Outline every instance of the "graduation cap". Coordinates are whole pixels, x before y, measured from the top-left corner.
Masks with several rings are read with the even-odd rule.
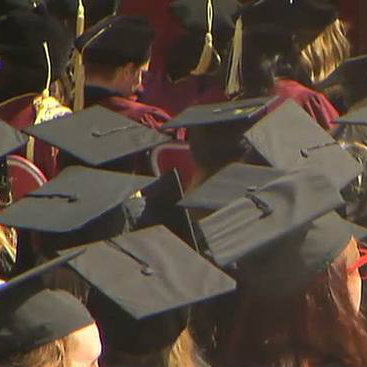
[[[0,134],[1,138],[0,145],[0,160],[5,156],[22,147],[27,142],[28,138],[23,134],[19,131],[15,129],[8,124],[0,120]]]
[[[104,19],[88,29],[79,37],[75,41],[76,48],[84,55],[85,62],[110,65],[119,66],[132,62],[138,65],[148,61],[150,56],[151,45],[153,38],[153,33],[149,25],[143,17],[113,16]]]
[[[226,124],[234,122],[243,123],[252,123],[265,115],[271,103],[273,103],[277,98],[264,97],[262,98],[257,98],[213,104],[201,105],[189,107],[172,119],[161,126],[160,129],[179,128],[184,127],[188,128],[207,125],[213,125]]]
[[[0,16],[6,15],[7,14],[15,10],[29,10],[38,6],[40,1],[34,0],[2,0],[1,5],[0,12]]]
[[[0,213],[0,223],[8,226],[40,232],[46,239],[51,236],[49,241],[45,241],[45,245],[50,251],[57,248],[95,241],[110,237],[123,232],[127,218],[125,207],[121,204],[137,191],[150,184],[154,179],[148,177],[118,173],[76,166],[72,166],[65,169],[56,177],[35,191],[30,193]]]
[[[170,49],[168,53],[168,73],[174,81],[190,74],[195,75],[202,75],[207,73],[212,70],[213,60],[217,64],[221,64],[221,56],[223,56],[228,46],[229,41],[234,33],[236,19],[239,15],[240,5],[237,1],[233,0],[175,0],[169,3],[169,8],[172,13],[186,32],[176,41],[175,49]],[[185,54],[184,60],[189,60],[187,65],[183,64],[175,55],[181,55]]]
[[[334,120],[335,125],[336,124],[345,125],[362,125],[367,126],[367,106],[363,106],[363,107],[353,110],[342,116]]]
[[[69,265],[87,281],[98,293],[99,311],[96,317],[97,321],[102,321],[102,330],[106,330],[106,338],[115,336],[119,349],[134,354],[148,353],[153,350],[158,350],[174,342],[186,325],[186,316],[182,319],[181,308],[233,290],[236,286],[235,281],[200,256],[163,226],[155,226],[104,241],[88,245],[83,255],[71,261]],[[187,271],[187,264],[190,264],[190,272]],[[104,270],[108,263],[108,271]]]
[[[81,254],[83,250],[77,249],[40,266],[32,269],[0,285],[0,348],[1,362],[14,355],[26,353],[39,346],[64,337],[77,330],[94,323],[94,321],[85,307],[75,298],[65,291],[45,289],[40,281],[42,275],[55,269]]]
[[[265,297],[280,297],[299,291],[319,272],[338,255],[350,240],[352,233],[349,225],[333,211],[342,205],[343,201],[338,191],[327,178],[321,175],[318,171],[302,169],[285,176],[234,202],[208,217],[200,221],[200,226],[216,263],[222,266],[237,265],[238,275],[249,289]]]
[[[92,166],[100,166],[123,158],[132,154],[144,151],[162,143],[167,142],[172,139],[152,129],[146,127],[121,115],[99,106],[94,106],[68,116],[59,118],[55,121],[45,122],[39,125],[30,126],[24,129],[24,132],[60,149],[76,158],[86,164]]]
[[[45,80],[47,75],[47,62],[45,53],[43,47],[43,43],[47,42],[50,53],[52,80],[56,79],[61,75],[65,68],[69,58],[72,45],[72,38],[63,25],[45,11],[37,7],[35,10],[22,10],[11,12],[0,19],[0,53],[4,59],[9,60],[12,64],[19,65],[30,68],[42,70]]]
[[[345,59],[343,63],[324,79],[314,85],[314,87],[326,94],[340,94],[343,100],[344,105],[348,109],[356,103],[360,101],[367,96],[367,54]]]
[[[284,175],[285,171],[267,167],[250,165],[239,163],[232,163],[227,166],[212,176],[199,186],[192,191],[188,192],[178,204],[186,208],[198,208],[212,210],[217,210],[246,195],[246,193],[253,191],[262,186]]]
[[[250,144],[270,166],[280,169],[288,170],[297,166],[301,166],[308,164],[316,165],[341,189],[343,188],[362,172],[363,166],[352,157],[347,151],[343,150],[335,140],[325,131],[299,106],[291,100],[287,100],[279,107],[264,117],[244,134]]]

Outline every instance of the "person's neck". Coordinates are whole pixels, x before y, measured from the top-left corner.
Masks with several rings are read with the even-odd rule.
[[[98,76],[87,76],[86,79],[85,84],[91,86],[99,87],[118,92],[121,96],[125,97],[121,90],[121,88],[112,81],[106,80],[105,79]]]

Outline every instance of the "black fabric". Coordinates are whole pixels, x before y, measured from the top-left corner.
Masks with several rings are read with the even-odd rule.
[[[264,117],[245,133],[245,137],[258,154],[263,157],[268,164],[275,168],[287,170],[306,165],[312,165],[319,168],[323,172],[332,180],[339,189],[342,189],[363,171],[363,166],[346,151],[342,149],[336,141],[325,131],[299,106],[293,100],[287,100],[278,108]]]
[[[10,125],[0,120],[0,134],[1,138],[0,145],[0,158],[1,158],[22,147],[26,143],[28,139],[25,135],[11,127]]]
[[[254,0],[244,4],[241,12],[246,25],[255,26],[260,24],[274,25],[280,26],[291,31],[298,31],[306,29],[310,30],[315,29],[320,31],[332,22],[338,15],[338,0],[299,0],[295,1],[271,0]]]
[[[104,19],[100,22],[86,30],[75,42],[76,48],[83,53],[85,62],[89,63],[104,64],[116,66],[126,65],[129,62],[139,65],[149,61],[151,44],[153,39],[153,32],[146,20],[142,17],[112,16]]]
[[[212,210],[217,210],[227,205],[233,201],[246,195],[249,191],[253,191],[271,181],[284,175],[285,171],[268,167],[247,165],[240,163],[232,163],[227,166],[204,182],[202,185],[187,193],[184,197],[178,204],[186,208],[196,208]]]
[[[158,178],[156,182],[144,189],[142,193],[146,199],[146,204],[143,212],[137,223],[139,228],[144,228],[149,226],[162,224],[177,236],[193,248],[197,250],[197,243],[190,215],[185,209],[176,205],[179,200],[183,198],[183,191],[177,171],[174,170]]]
[[[3,360],[13,354],[25,353],[39,346],[68,335],[73,332],[94,322],[89,313],[79,301],[66,292],[60,291],[52,291],[43,287],[40,281],[40,276],[57,268],[79,255],[83,252],[78,249],[41,266],[37,267],[14,278],[0,286],[0,355]]]
[[[93,288],[89,301],[89,307],[104,331],[104,336],[108,346],[134,354],[143,354],[160,349],[174,342],[187,323],[187,311],[186,306],[230,291],[235,289],[235,282],[192,250],[163,226],[155,226],[106,241],[88,245],[84,254],[70,263],[71,267],[83,277]],[[190,273],[187,272],[187,264],[190,264]],[[108,270],[104,267],[108,263]]]
[[[253,292],[264,297],[283,297],[299,291],[320,271],[337,256],[349,241],[353,233],[352,226],[337,215],[333,210],[342,205],[343,201],[337,189],[324,177],[315,171],[302,170],[269,183],[245,199],[240,199],[199,222],[200,226],[216,263],[222,266],[237,265],[237,277]]]
[[[0,16],[6,15],[11,12],[17,10],[31,10],[34,6],[35,5],[39,3],[41,1],[31,0],[2,0],[0,10]]]
[[[14,11],[1,18],[0,23],[0,52],[3,58],[12,64],[37,70],[45,75],[43,76],[46,82],[47,70],[47,65],[45,53],[43,47],[43,42],[47,42],[49,49],[51,64],[52,80],[59,78],[67,65],[72,47],[72,36],[66,31],[65,27],[54,18],[38,8],[32,11]]]
[[[270,240],[296,230],[305,224],[335,208],[339,207],[344,203],[340,194],[321,173],[313,170],[299,170],[288,174],[246,195],[201,221],[200,226],[213,253],[215,261],[221,265],[227,265],[236,261],[242,256],[258,249],[265,243]],[[241,239],[246,239],[244,244]]]
[[[52,233],[65,233],[77,230],[93,220],[98,218],[112,209],[116,208],[134,193],[153,182],[153,178],[125,174],[74,166],[64,170],[55,178],[9,207],[0,214],[0,222],[5,225],[19,228]]]
[[[68,116],[57,119],[57,121],[50,121],[37,125],[28,127],[24,129],[26,133],[59,148],[61,150],[68,153],[74,157],[91,166],[99,166],[108,164],[133,154],[142,152],[162,143],[169,142],[171,138],[152,129],[148,128],[137,122],[100,106],[94,106]]]
[[[274,103],[275,99],[267,97],[244,100],[240,100],[215,104],[200,105],[189,107],[169,121],[160,127],[160,129],[179,128],[183,127],[190,128],[203,125],[210,125],[231,123],[233,122],[250,124],[264,116],[269,108],[270,104]]]

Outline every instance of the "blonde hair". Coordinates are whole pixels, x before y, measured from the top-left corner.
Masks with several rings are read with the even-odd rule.
[[[168,360],[168,367],[193,367],[203,365],[196,346],[192,338],[188,328],[185,328],[180,335],[174,344],[169,355]]]
[[[10,358],[10,362],[14,367],[18,366],[37,367],[70,367],[69,359],[68,358],[69,352],[74,346],[74,339],[72,335],[68,335],[67,337],[61,338],[40,346],[26,353],[17,355]]]
[[[349,57],[350,53],[350,45],[346,35],[346,27],[344,22],[340,19],[336,19],[333,23],[326,27],[324,31],[313,41],[306,46],[301,52],[302,63],[303,63],[310,78],[314,83],[322,80],[325,78],[340,65],[345,58]]]

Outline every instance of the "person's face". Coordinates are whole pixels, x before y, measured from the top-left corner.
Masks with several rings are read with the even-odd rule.
[[[360,258],[360,254],[356,240],[353,237],[344,251],[345,258],[347,263],[348,273],[347,284],[352,303],[354,307],[357,312],[359,311],[361,305],[362,287],[362,280],[360,274],[359,268],[353,265],[357,263]]]
[[[69,367],[99,367],[98,360],[101,354],[102,350],[98,328],[95,323],[76,331],[71,334],[72,341],[70,350],[68,354]]]
[[[142,89],[142,81],[144,72],[148,71],[149,65],[149,61],[144,64],[140,66],[137,66],[131,63],[128,64],[122,68],[122,74],[120,91],[124,96],[128,97],[135,94],[138,91]]]

